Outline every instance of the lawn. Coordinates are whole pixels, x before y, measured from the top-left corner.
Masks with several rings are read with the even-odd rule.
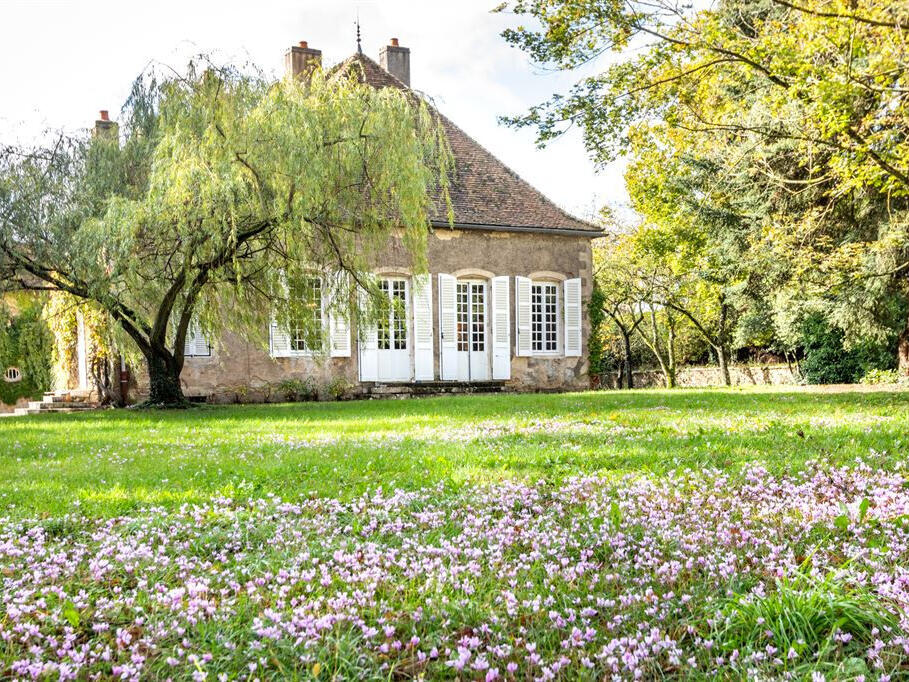
[[[768,678],[903,679],[909,665],[909,481],[903,472],[909,427],[909,392],[755,389],[448,397],[423,400],[219,407],[167,412],[117,411],[0,420],[0,677],[63,679],[332,679],[390,678],[535,679]]]
[[[433,399],[250,406],[204,407],[187,411],[155,412],[127,410],[0,420],[0,510],[13,515],[70,512],[77,505],[90,516],[111,516],[151,505],[173,508],[185,502],[202,503],[219,494],[241,500],[272,494],[288,498],[311,494],[349,499],[378,486],[411,490],[442,482],[447,487],[509,479],[557,481],[582,474],[665,473],[680,468],[737,470],[748,463],[762,463],[775,472],[800,469],[809,459],[850,465],[860,458],[887,469],[902,461],[909,438],[909,392],[831,392],[756,390],[595,392],[571,394],[442,397]]]

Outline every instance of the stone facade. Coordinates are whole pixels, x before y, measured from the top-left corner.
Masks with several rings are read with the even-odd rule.
[[[441,377],[439,342],[439,288],[434,284],[440,272],[457,277],[488,281],[493,276],[526,276],[536,280],[559,282],[574,278],[581,278],[584,306],[590,295],[592,284],[591,244],[589,238],[548,234],[437,228],[428,241],[428,264],[433,283],[432,295],[435,380]],[[288,379],[309,381],[318,388],[333,385],[339,392],[345,388],[354,395],[364,392],[358,378],[357,330],[354,323],[351,328],[352,350],[350,357],[271,357],[263,342],[252,342],[228,330],[211,341],[212,349],[209,357],[187,357],[182,376],[185,393],[190,396],[219,401],[281,399],[279,384]],[[584,309],[581,353],[579,357],[565,357],[564,353],[539,357],[516,357],[514,327],[515,289],[510,288],[511,332],[511,378],[505,382],[508,388],[522,391],[577,390],[589,387],[587,342],[589,323]],[[409,277],[412,273],[410,258],[400,240],[393,240],[386,252],[377,257],[376,274]],[[147,385],[144,377],[139,377],[139,393]]]

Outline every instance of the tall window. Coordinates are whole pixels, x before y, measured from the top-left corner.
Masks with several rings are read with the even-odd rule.
[[[292,351],[303,352],[321,352],[323,343],[322,334],[322,283],[318,277],[311,277],[304,280],[292,289],[291,294],[295,301],[299,312],[295,319],[291,321],[290,336],[290,347]]]
[[[382,300],[382,305],[377,326],[378,350],[407,350],[407,296],[406,281],[402,279],[382,279],[379,283],[379,288],[383,295]]]
[[[465,282],[457,282],[457,300],[456,304],[457,320],[457,351],[468,351],[470,340],[470,321],[469,298],[469,285]]]
[[[481,283],[471,283],[471,314],[472,328],[471,349],[474,351],[484,351],[486,334],[485,325],[485,284]]]
[[[554,283],[531,283],[531,343],[532,351],[536,353],[552,353],[558,351],[558,286]]]

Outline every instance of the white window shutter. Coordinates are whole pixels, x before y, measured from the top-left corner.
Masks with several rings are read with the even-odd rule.
[[[290,337],[287,331],[280,328],[276,320],[272,320],[270,327],[270,355],[273,357],[291,357],[291,350]]]
[[[193,331],[192,348],[193,346],[193,355],[198,356],[209,356],[211,352],[210,345],[206,337],[198,326],[194,326]]]
[[[328,314],[330,357],[351,357],[351,337],[349,319],[349,310],[337,310],[334,299],[327,303]],[[346,282],[346,273],[340,272],[336,276],[336,286],[331,289],[336,297],[338,292],[343,293],[347,291]],[[340,306],[346,309],[350,306]]]
[[[416,381],[432,381],[435,377],[433,347],[433,322],[431,277],[427,273],[413,277],[413,316],[414,338],[414,377]]]
[[[439,273],[438,277],[439,283],[439,322],[440,344],[441,378],[445,380],[455,380],[457,376],[457,325],[456,302],[456,279],[453,275]]]
[[[531,280],[521,276],[515,276],[515,282],[516,294],[515,299],[516,335],[516,356],[530,356],[532,351],[531,336]]]
[[[569,357],[580,357],[582,348],[582,306],[581,281],[578,277],[564,281],[565,332],[564,347],[564,356]]]
[[[192,321],[187,329],[184,344],[184,357],[190,357],[209,356],[211,352],[210,345],[196,322]]]
[[[378,331],[376,325],[366,323],[361,314],[359,321],[358,355],[359,375],[360,381],[366,381],[373,382],[378,380]],[[360,310],[364,311],[368,309],[368,294],[361,290],[359,294]]]
[[[509,277],[505,276],[492,277],[491,285],[492,289],[492,375],[494,380],[506,380],[511,378],[510,314]]]

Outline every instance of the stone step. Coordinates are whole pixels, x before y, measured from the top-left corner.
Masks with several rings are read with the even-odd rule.
[[[92,392],[89,390],[62,390],[60,391],[51,391],[43,393],[42,402],[50,404],[55,403],[81,403],[94,404],[92,400]]]
[[[37,401],[30,401],[28,405],[28,409],[32,409],[46,411],[63,408],[77,410],[93,409],[96,405],[87,402],[77,401],[70,401],[61,400],[53,402]]]
[[[449,394],[488,393],[500,393],[508,390],[504,381],[463,382],[457,381],[432,381],[430,382],[378,382],[366,388],[366,393],[372,397],[380,398],[387,397],[391,398],[398,397],[440,395]]]
[[[90,407],[58,407],[36,408],[31,407],[17,408],[13,411],[12,416],[20,416],[44,414],[67,413],[86,412],[95,408]]]

